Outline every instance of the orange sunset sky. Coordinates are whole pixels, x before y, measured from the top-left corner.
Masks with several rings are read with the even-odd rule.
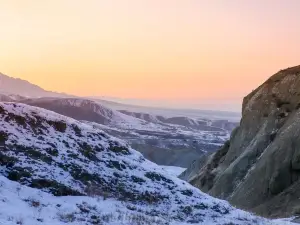
[[[25,79],[49,90],[69,93],[81,96],[107,96],[176,102],[177,106],[188,107],[199,106],[203,102],[212,102],[224,105],[225,109],[239,109],[243,97],[262,82],[280,69],[300,64],[300,0],[145,0],[53,0],[49,1],[33,0],[0,0],[0,71],[10,76]],[[227,102],[232,105],[226,108]]]

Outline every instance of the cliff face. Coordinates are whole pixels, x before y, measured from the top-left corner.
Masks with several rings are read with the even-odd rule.
[[[198,167],[198,172],[187,172],[180,177],[187,180],[192,184],[211,195],[228,200],[233,204],[244,209],[250,210],[262,215],[272,217],[283,217],[293,215],[300,213],[300,109],[300,65],[280,71],[273,76],[250,94],[244,98],[243,104],[242,119],[238,128],[233,131],[229,142],[224,145],[222,149],[210,156]],[[189,177],[188,174],[198,174]]]

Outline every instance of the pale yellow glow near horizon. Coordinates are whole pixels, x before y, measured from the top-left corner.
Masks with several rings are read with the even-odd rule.
[[[298,13],[294,10],[300,7],[300,2],[295,0],[285,1],[275,0],[257,1],[223,1],[189,0],[185,1],[173,0],[86,0],[54,0],[50,1],[30,0],[0,0],[0,72],[16,77],[28,80],[50,90],[81,95],[116,96],[126,98],[172,99],[184,100],[223,99],[240,99],[250,91],[279,69],[299,64],[300,38]]]

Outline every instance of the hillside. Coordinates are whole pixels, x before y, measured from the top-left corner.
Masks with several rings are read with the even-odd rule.
[[[300,66],[298,66],[279,71],[254,91],[244,98],[243,106],[242,119],[239,127],[233,131],[230,140],[217,152],[204,159],[200,159],[197,165],[191,166],[181,177],[202,190],[214,196],[228,200],[233,204],[244,209],[250,210],[264,216],[273,217],[285,217],[295,215],[299,215],[300,195],[300,185],[299,160],[300,152],[299,147],[300,141],[299,137],[300,127]]]
[[[187,183],[170,175],[155,164],[148,161],[139,153],[135,151],[120,141],[91,126],[52,112],[23,104],[7,103],[0,103],[0,144],[1,148],[0,167],[0,222],[4,224],[30,224],[34,223],[49,224],[121,224],[150,224],[182,224],[186,223],[201,224],[282,224],[283,221],[269,221],[234,208],[224,201],[215,199],[201,192]]]

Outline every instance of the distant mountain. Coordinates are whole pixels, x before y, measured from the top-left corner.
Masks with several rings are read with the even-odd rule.
[[[41,97],[67,97],[68,95],[60,93],[53,92],[45,90],[42,88],[25,80],[24,80],[17,78],[13,78],[8,76],[1,73],[0,74],[0,93],[2,94],[11,95],[18,95],[26,97],[36,98]]]
[[[79,120],[94,122],[101,124],[106,125],[125,122],[127,116],[118,112],[108,108],[102,105],[90,100],[77,98],[40,98],[36,99],[27,99],[18,101],[32,106],[35,106],[50,110],[69,117]]]
[[[181,109],[183,108],[188,109],[195,109],[201,111],[207,110],[208,111],[219,111],[240,112],[241,108],[240,109],[241,99],[237,98],[222,99],[215,99],[211,98],[194,100],[182,99],[160,99],[138,98],[129,98],[102,96],[86,96],[86,98],[99,99],[111,102],[116,102],[122,104],[128,105],[132,105],[146,107],[158,108]]]
[[[102,105],[115,110],[125,110],[131,112],[137,112],[148,113],[154,115],[158,115],[170,118],[171,117],[186,117],[190,118],[201,119],[205,118],[217,120],[227,120],[235,122],[239,121],[241,116],[240,113],[235,112],[217,111],[208,110],[186,109],[173,109],[143,106],[127,104],[116,102],[94,97],[85,97],[82,99],[87,99],[98,102]],[[0,73],[0,93],[12,98],[12,100],[20,100],[20,98],[40,98],[45,97],[68,98],[80,98],[78,97],[63,93],[59,93],[45,90],[43,88],[24,80],[17,78],[10,77],[4,74]]]
[[[205,131],[220,131],[223,129],[228,131],[230,132],[239,124],[236,122],[231,122],[227,120],[220,120],[196,119],[183,116],[167,117],[146,113],[136,112],[132,112],[125,110],[118,110],[122,113],[141,119],[145,120],[149,122],[157,123],[161,123],[177,125],[186,126],[184,127],[192,128]]]
[[[241,117],[241,113],[237,112],[224,111],[210,110],[190,109],[182,108],[180,109],[176,108],[150,107],[137,105],[133,105],[116,102],[101,99],[93,98],[86,98],[97,102],[105,106],[118,111],[122,110],[130,112],[136,112],[146,114],[154,115],[158,115],[169,118],[172,117],[186,117],[198,120],[208,119],[211,120],[227,120],[231,122],[239,122]]]

